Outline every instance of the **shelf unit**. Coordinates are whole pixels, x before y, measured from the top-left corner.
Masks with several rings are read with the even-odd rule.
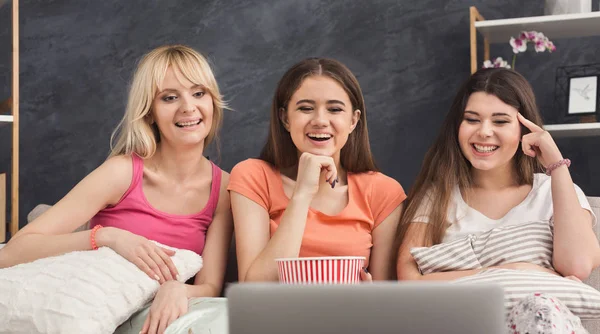
[[[12,144],[11,175],[11,193],[10,198],[11,216],[8,225],[11,237],[18,231],[19,225],[18,219],[19,217],[19,23],[19,0],[11,0],[12,9],[11,13],[12,21],[12,70],[11,91],[12,95],[6,102],[10,105],[11,115],[0,115],[0,123],[12,123]],[[7,220],[6,213],[7,199],[5,198],[6,192],[6,174],[0,172],[0,243],[6,242],[6,234]]]
[[[522,31],[541,31],[552,40],[566,38],[600,36],[600,12],[539,16],[491,20],[486,20],[473,5],[470,9],[470,45],[471,73],[475,72],[480,67],[477,55],[477,33],[481,34],[483,38],[484,58],[490,60],[490,43],[505,43],[510,53],[508,44],[511,37],[516,37]],[[578,124],[562,124],[546,125],[545,129],[551,133],[553,137],[577,137],[600,136],[600,123],[580,123]]]
[[[544,129],[553,135],[551,136],[555,138],[572,137],[581,137],[600,136],[600,122],[594,123],[586,123],[564,124],[545,125]]]
[[[0,122],[7,122],[12,123],[14,118],[14,116],[12,115],[0,115]]]
[[[557,39],[579,37],[600,36],[600,12],[573,14],[539,16],[492,20],[486,20],[473,5],[470,9],[470,32],[471,54],[471,73],[474,73],[478,68],[477,53],[477,31],[484,37],[484,58],[489,60],[489,47],[490,43],[504,43],[508,44],[511,36],[516,37],[522,31],[528,31],[533,30],[542,32],[552,40]]]
[[[518,33],[524,30],[528,30],[541,31],[552,39],[556,39],[593,36],[600,35],[600,12],[592,12],[590,13],[538,16],[530,17],[481,21],[475,22],[475,28],[492,43],[508,43],[511,36],[517,36]]]

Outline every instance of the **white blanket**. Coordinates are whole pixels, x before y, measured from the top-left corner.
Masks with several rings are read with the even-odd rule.
[[[174,322],[166,329],[165,334],[228,334],[227,302],[226,298],[191,298],[188,307],[188,312]],[[145,308],[135,314],[115,331],[115,334],[137,334],[139,333],[148,314],[150,305],[147,305]]]

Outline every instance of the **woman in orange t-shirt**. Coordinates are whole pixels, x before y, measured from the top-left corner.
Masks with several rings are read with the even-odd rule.
[[[399,183],[378,171],[371,153],[367,128],[364,99],[357,80],[347,67],[333,59],[311,58],[302,61],[288,70],[278,84],[271,110],[270,133],[259,159],[249,159],[238,164],[232,169],[228,189],[231,193],[231,204],[234,217],[239,277],[239,281],[278,281],[276,258],[324,256],[366,256],[363,280],[385,280],[393,278],[393,241],[405,194]]]

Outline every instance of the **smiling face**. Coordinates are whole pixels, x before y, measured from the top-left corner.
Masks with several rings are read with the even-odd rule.
[[[358,123],[361,111],[354,110],[348,95],[338,82],[328,76],[308,76],[293,94],[287,106],[287,110],[280,110],[280,116],[285,128],[290,134],[293,142],[297,149],[299,155],[305,152],[313,154],[333,157],[335,161],[339,161],[340,152],[348,140],[350,134]]]
[[[196,85],[188,80],[176,69],[169,67],[166,72],[162,84],[159,88],[153,102],[151,115],[159,130],[161,141],[176,146],[203,145],[206,138],[210,132],[213,119],[213,99],[209,92],[201,85]]]
[[[462,153],[475,169],[487,171],[507,166],[512,160],[520,146],[521,128],[517,116],[518,110],[502,101],[498,97],[482,92],[476,92],[470,95],[465,109],[464,116],[459,128],[458,139]]]

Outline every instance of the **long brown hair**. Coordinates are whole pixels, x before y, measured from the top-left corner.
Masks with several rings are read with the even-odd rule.
[[[270,163],[279,169],[295,166],[298,162],[297,149],[292,140],[290,133],[286,131],[280,116],[280,110],[287,110],[290,99],[306,78],[312,76],[326,76],[338,82],[347,93],[351,102],[353,111],[357,109],[361,111],[359,122],[349,136],[348,141],[341,150],[340,159],[341,165],[346,171],[356,173],[371,171],[378,171],[371,152],[368,134],[365,104],[360,86],[356,78],[346,66],[336,60],[324,58],[308,58],[292,66],[283,76],[279,82],[272,103],[270,125],[268,138],[259,158]]]
[[[440,243],[443,239],[447,228],[451,222],[447,222],[447,212],[451,196],[456,185],[462,190],[472,187],[471,164],[464,156],[460,148],[458,140],[458,132],[463,119],[467,102],[472,93],[482,92],[496,96],[505,103],[517,109],[523,116],[539,126],[542,126],[542,121],[531,86],[522,75],[512,70],[506,69],[481,69],[472,75],[462,86],[457,94],[436,140],[426,154],[419,174],[407,197],[396,235],[396,249],[398,250],[404,238],[409,225],[413,222],[418,209],[422,203],[430,203],[428,215],[428,222],[425,237],[425,242],[428,246]],[[532,184],[534,173],[542,171],[542,167],[537,160],[526,156],[519,148],[513,159],[518,184]],[[521,126],[521,134],[530,132],[526,127]]]

